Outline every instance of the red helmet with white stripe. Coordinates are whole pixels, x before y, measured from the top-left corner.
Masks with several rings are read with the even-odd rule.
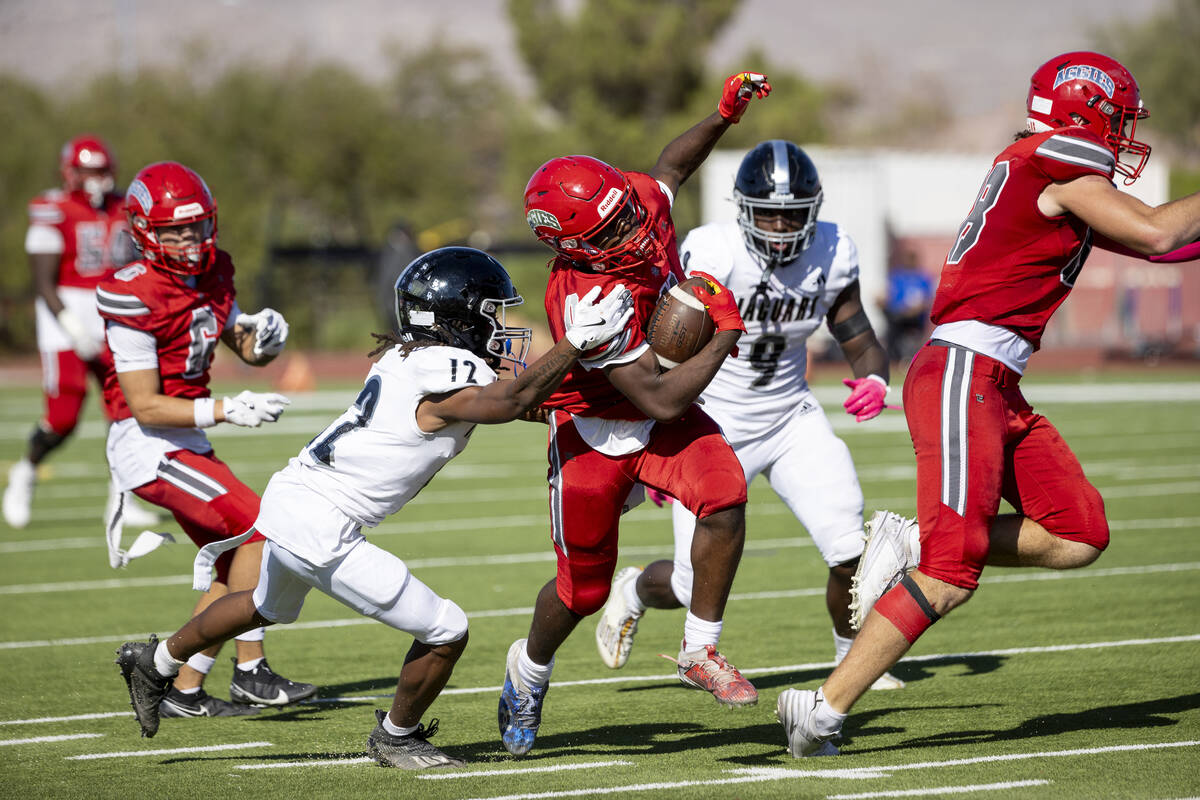
[[[1150,154],[1150,146],[1134,138],[1137,122],[1149,115],[1143,104],[1136,80],[1124,66],[1110,57],[1090,51],[1064,53],[1045,63],[1034,72],[1027,100],[1028,128],[1035,132],[1076,125],[1086,127],[1102,137],[1116,157],[1116,171],[1125,176],[1125,184],[1131,183],[1140,175]],[[1122,162],[1122,153],[1130,158]]]
[[[210,268],[215,257],[217,233],[217,206],[206,184],[196,172],[177,162],[159,162],[147,166],[138,172],[126,192],[125,207],[133,240],[144,260],[158,268],[182,275],[200,274]]]
[[[550,160],[536,170],[525,188],[526,220],[538,239],[563,256],[596,271],[636,264],[652,256],[660,246],[653,232],[653,223],[626,174],[602,161],[588,156],[566,156]]]
[[[64,144],[60,152],[60,170],[63,178],[65,190],[69,193],[81,192],[86,194],[89,202],[95,209],[104,206],[104,197],[114,190],[116,163],[109,146],[97,136],[86,134],[75,137]]]

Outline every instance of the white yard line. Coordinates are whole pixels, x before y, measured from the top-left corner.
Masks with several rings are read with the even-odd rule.
[[[32,744],[35,743],[48,743],[82,739],[101,738],[104,734],[92,733],[79,733],[75,734],[50,736],[45,736],[8,740],[0,740],[0,746]]]
[[[284,768],[336,766],[375,763],[375,758],[365,757],[337,759],[314,759],[302,761],[235,765],[234,769],[247,770],[254,770]]]
[[[870,766],[835,769],[754,768],[729,770],[735,777],[703,780],[634,784],[606,787],[591,787],[571,790],[513,794],[472,799],[477,800],[544,800],[563,797],[611,795],[658,790],[668,790],[698,786],[732,785],[790,780],[835,779],[860,780],[886,777],[895,771],[960,766],[959,765],[1060,757],[1077,757],[1119,752],[1200,746],[1200,741],[1179,741],[1174,742],[1124,745],[1056,751],[1042,751],[892,766]],[[878,797],[903,795],[871,793],[845,797]],[[1032,783],[1016,782],[1010,785],[1040,785],[1040,780]],[[946,790],[927,789],[921,791],[929,793]],[[819,759],[826,763],[832,759]]]
[[[65,757],[69,760],[89,760],[151,756],[214,752],[274,746],[270,742],[260,741],[254,742],[226,744],[166,749],[85,754]]]
[[[1041,779],[983,784],[959,785],[903,790],[893,790],[847,794],[826,795],[826,800],[866,800],[870,798],[924,797],[947,794],[960,794],[984,791],[999,791],[1036,786],[1048,785],[1052,781]]]
[[[1085,579],[1200,570],[1200,562],[1184,562],[1153,565],[1062,571],[1027,570],[1008,574],[985,576],[981,577],[981,583],[1020,583],[1033,581]],[[147,634],[140,632],[98,636],[0,642],[0,651],[32,648],[89,645],[142,639]],[[771,600],[825,595],[825,587],[814,587],[766,592],[735,593],[730,596],[730,601]],[[347,618],[294,623],[273,628],[275,632],[343,627],[372,624],[374,620],[364,617]],[[467,612],[468,619],[479,619],[530,615],[533,610],[530,606],[504,609],[489,609]],[[156,632],[163,639],[174,631]],[[178,578],[177,583],[189,583],[190,579]]]
[[[1097,642],[1087,642],[1046,646],[1013,648],[970,652],[932,654],[906,657],[899,663],[910,663],[946,660],[963,660],[1001,656],[1064,652],[1122,647],[1196,643],[1200,641],[1200,634]],[[672,681],[676,679],[675,673],[652,675],[623,675],[616,677],[553,682],[556,688],[610,684]],[[766,667],[741,669],[742,674],[769,674],[833,668],[833,661],[823,661]],[[98,712],[80,715],[1,721],[0,725],[32,724],[112,717],[131,716],[131,712]],[[442,695],[461,695],[496,692],[496,685],[445,689]],[[392,695],[356,695],[339,698],[317,698],[304,702],[363,701],[390,698]],[[525,609],[525,613],[531,613],[533,609]]]
[[[78,721],[83,720],[102,719],[118,717],[132,717],[133,714],[130,710],[125,712],[103,712],[54,717],[0,721],[0,725],[10,725],[33,724],[53,722]]]

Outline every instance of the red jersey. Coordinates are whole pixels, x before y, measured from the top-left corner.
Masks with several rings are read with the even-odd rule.
[[[1037,209],[1037,198],[1050,183],[1094,174],[1112,180],[1116,157],[1098,136],[1079,126],[1038,133],[1019,140],[1004,150],[995,160],[970,213],[959,229],[958,237],[945,262],[930,317],[935,324],[973,320],[1008,329],[1038,348],[1047,322],[1070,291],[1090,251],[1092,240],[1091,229],[1071,213],[1049,219]]]
[[[661,256],[633,266],[614,268],[598,273],[577,268],[570,260],[558,256],[553,263],[545,294],[545,306],[550,331],[556,343],[565,335],[566,322],[579,299],[595,286],[600,286],[603,296],[620,282],[632,293],[635,311],[623,333],[582,357],[559,387],[542,405],[581,416],[628,420],[646,420],[646,415],[608,381],[603,369],[605,365],[628,362],[645,343],[645,328],[662,293],[684,278],[678,255],[678,245],[670,210],[670,200],[656,179],[644,173],[628,172],[627,176],[652,221],[654,233],[662,247]]]
[[[97,307],[104,321],[123,325],[152,334],[155,338],[163,393],[173,397],[196,398],[209,396],[209,370],[217,344],[233,308],[235,297],[233,263],[228,253],[218,249],[214,267],[197,277],[195,288],[188,286],[183,278],[138,261],[100,282],[97,288]],[[104,402],[111,419],[118,421],[132,416],[118,383],[116,369],[108,369],[104,381]]]
[[[62,238],[63,248],[61,255],[57,285],[93,289],[108,274],[131,259],[132,246],[128,236],[122,195],[110,193],[105,196],[104,207],[97,209],[92,207],[83,192],[68,193],[57,189],[42,193],[30,201],[28,208],[30,226],[44,226],[57,229]]]

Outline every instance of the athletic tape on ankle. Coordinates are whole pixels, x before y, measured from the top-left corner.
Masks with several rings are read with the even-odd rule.
[[[910,644],[916,641],[926,630],[940,618],[920,589],[910,576],[906,575],[897,586],[885,593],[875,605],[875,610],[885,617],[897,628]]]

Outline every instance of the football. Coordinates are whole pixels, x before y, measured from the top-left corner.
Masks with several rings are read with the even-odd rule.
[[[647,328],[647,340],[659,363],[665,369],[671,369],[697,353],[712,339],[715,327],[702,302],[690,292],[690,287],[699,286],[708,292],[708,283],[701,278],[690,278],[673,287],[661,297],[654,311]]]

